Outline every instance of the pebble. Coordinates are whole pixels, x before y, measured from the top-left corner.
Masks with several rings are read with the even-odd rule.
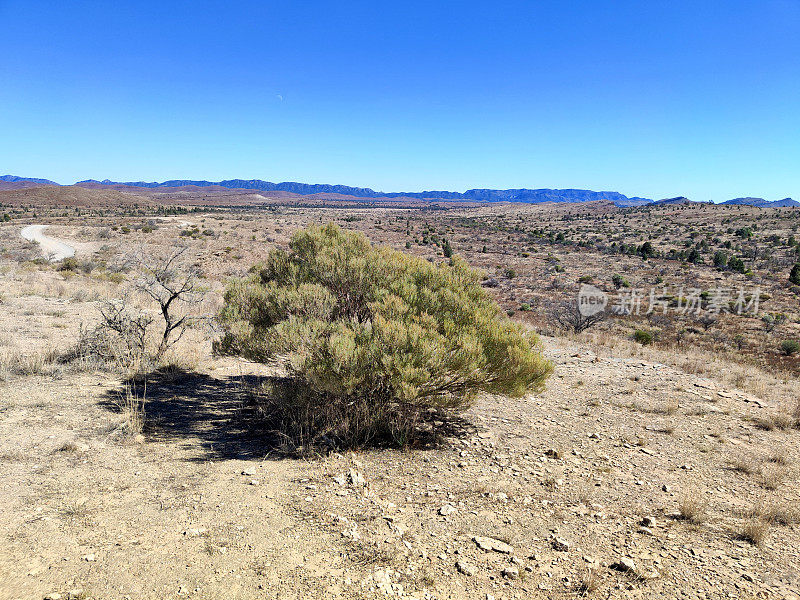
[[[566,552],[571,548],[570,543],[562,538],[557,537],[552,540],[552,546],[554,550],[562,552]]]
[[[519,570],[517,567],[513,567],[509,566],[511,567],[506,567],[502,570],[502,574],[505,578],[514,580],[519,578]]]
[[[511,554],[515,551],[513,547],[506,543],[496,539],[483,536],[476,536],[472,538],[480,549],[487,551],[494,551],[506,554]]]
[[[453,506],[449,504],[445,504],[447,505],[443,505],[438,511],[438,514],[443,516],[447,516],[457,512],[457,509]]]
[[[196,528],[188,529],[183,532],[183,535],[189,537],[195,537],[203,535],[207,532],[206,528],[200,527],[202,528]]]
[[[616,562],[611,564],[609,568],[623,572],[635,573],[637,570],[636,564],[633,560],[626,557],[622,557]]]
[[[458,571],[463,574],[469,576],[473,576],[476,571],[474,566],[470,564],[463,561],[457,561],[455,566]]]
[[[348,473],[348,479],[351,484],[355,486],[364,486],[366,483],[365,479],[362,473],[354,469],[350,469]]]

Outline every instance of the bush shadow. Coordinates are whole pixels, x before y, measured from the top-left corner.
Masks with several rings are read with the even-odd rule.
[[[144,422],[143,433],[147,441],[194,440],[201,451],[187,460],[200,462],[210,460],[256,460],[292,458],[310,454],[324,454],[343,449],[333,444],[316,446],[312,448],[299,448],[264,418],[258,397],[252,390],[264,389],[266,383],[277,389],[284,388],[288,380],[280,377],[250,375],[219,377],[168,367],[126,379],[118,389],[108,391],[100,401],[100,405],[113,412],[121,412],[121,400],[129,390],[134,397],[144,401]],[[448,444],[450,439],[475,435],[476,429],[470,422],[458,416],[432,414],[408,445],[415,449],[433,449]],[[369,448],[385,448],[391,445],[377,439]]]

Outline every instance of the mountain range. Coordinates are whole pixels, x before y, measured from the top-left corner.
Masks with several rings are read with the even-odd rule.
[[[796,201],[791,198],[785,198],[781,200],[769,201],[762,198],[745,197],[743,198],[737,198],[726,201],[722,204],[737,205],[747,205],[759,207],[789,207],[800,206],[800,202]]]
[[[170,180],[162,182],[117,182],[106,179],[101,181],[90,179],[77,182],[76,186],[89,188],[122,187],[172,190],[185,187],[243,190],[266,192],[285,192],[301,195],[312,195],[319,194],[345,196],[352,198],[410,198],[424,200],[437,200],[483,202],[517,202],[526,203],[559,202],[573,203],[606,200],[620,207],[626,207],[653,204],[682,204],[693,202],[685,197],[680,197],[654,201],[647,198],[626,196],[618,192],[575,189],[524,188],[503,190],[495,189],[471,189],[464,192],[440,191],[406,192],[382,192],[367,188],[327,184],[312,184],[293,182],[274,183],[257,179],[233,179],[216,182],[201,180]],[[800,202],[788,198],[771,202],[764,199],[747,197],[729,200],[723,204],[775,207],[800,206]],[[4,175],[0,177],[0,181],[15,186],[46,185],[59,185],[51,180]]]

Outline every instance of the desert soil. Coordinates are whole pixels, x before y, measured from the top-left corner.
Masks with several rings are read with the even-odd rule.
[[[694,340],[722,334],[721,327],[687,333],[673,345],[642,347],[603,328],[574,338],[542,338],[556,369],[543,394],[519,399],[483,396],[459,420],[442,419],[440,444],[403,451],[374,449],[301,459],[277,452],[247,425],[246,386],[269,371],[245,361],[212,358],[208,332],[192,331],[179,350],[192,358],[188,372],[148,380],[144,435],[127,435],[122,379],[111,372],[78,370],[52,362],[52,354],[74,346],[82,326],[97,318],[97,299],[129,296],[112,266],[139,246],[190,242],[210,292],[203,313],[215,313],[225,278],[242,274],[272,246],[285,244],[293,228],[331,216],[308,208],[275,212],[157,217],[155,233],[115,230],[116,217],[84,222],[54,222],[49,233],[68,242],[95,271],[65,272],[34,262],[41,249],[22,242],[17,222],[0,227],[0,359],[0,599],[75,598],[115,599],[460,598],[796,598],[800,583],[800,508],[798,431],[775,419],[797,395],[797,379],[786,369],[770,371],[694,349]],[[621,270],[622,259],[563,248],[564,271],[551,270],[549,257],[518,257],[504,247],[505,229],[488,242],[475,238],[476,250],[466,258],[501,278],[494,292],[507,309],[534,294],[554,294],[547,282],[557,276],[575,279],[590,268],[608,278],[608,263]],[[344,226],[360,226],[374,239],[405,247],[405,213],[335,213]],[[638,259],[626,274],[636,286],[658,273],[677,282],[680,263],[649,264]],[[766,334],[758,316],[736,330],[770,348],[798,326],[792,316],[779,332]],[[770,290],[776,312],[797,301],[790,291]],[[544,304],[531,301],[532,310],[514,316],[532,325],[545,314]],[[411,252],[434,259],[435,247],[415,245]],[[514,279],[497,275],[506,264],[519,269]],[[202,230],[186,236],[181,229],[196,221]],[[399,217],[397,232],[388,231],[388,221]],[[708,278],[724,276],[704,266]],[[447,218],[427,211],[420,218]]]
[[[0,598],[40,598],[54,594],[99,598],[533,598],[572,597],[589,573],[596,573],[599,598],[791,598],[799,584],[798,526],[775,526],[760,548],[737,538],[745,512],[762,501],[797,505],[797,449],[784,432],[755,429],[749,419],[771,409],[752,396],[658,363],[616,357],[548,337],[545,349],[557,369],[544,394],[517,400],[484,396],[455,424],[441,447],[408,451],[374,450],[309,460],[280,457],[239,425],[241,381],[263,371],[240,361],[207,359],[196,372],[149,383],[145,439],[124,441],[115,405],[122,392],[119,380],[103,374],[16,377],[0,384],[0,505]],[[755,475],[734,470],[731,459],[750,460],[754,469],[778,467],[786,472],[775,490],[766,490]],[[694,525],[675,516],[688,494],[707,507],[705,519]],[[635,571],[625,573],[611,567],[622,559],[632,560]]]

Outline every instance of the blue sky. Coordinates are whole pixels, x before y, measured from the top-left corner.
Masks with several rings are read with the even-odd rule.
[[[724,200],[735,196],[800,197],[800,0],[690,2],[592,1],[329,2],[79,1],[0,0],[0,173],[47,178],[63,183],[89,178],[127,180],[258,178],[266,180],[348,184],[388,191],[520,187],[587,188],[657,198],[685,195],[697,200]]]

